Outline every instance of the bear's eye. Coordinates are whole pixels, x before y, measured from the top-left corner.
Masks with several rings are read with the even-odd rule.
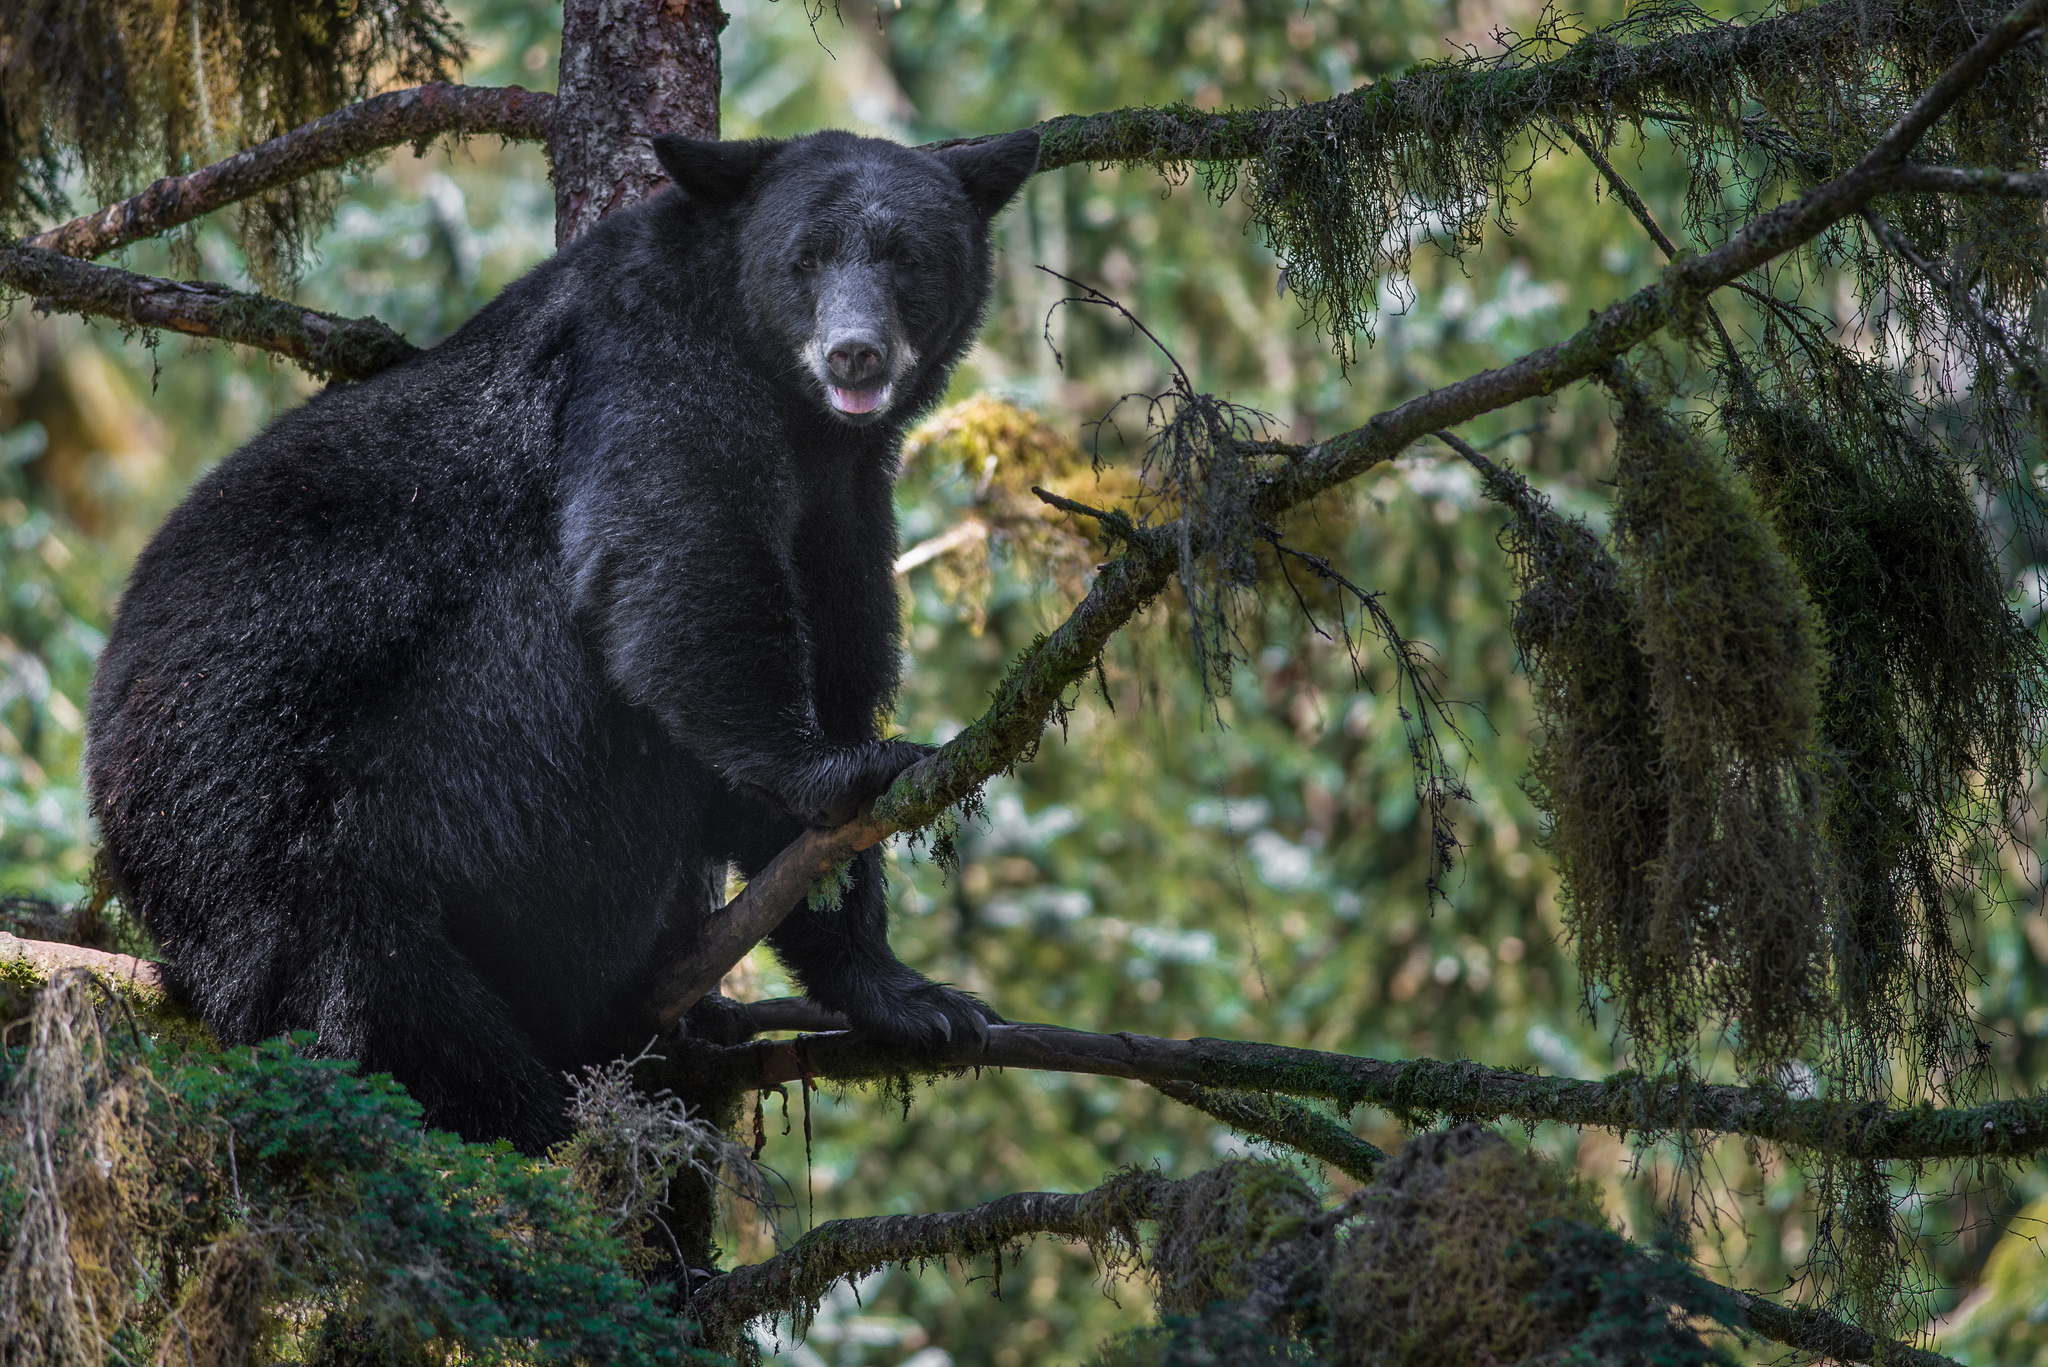
[[[818,259],[815,253],[811,251],[805,251],[798,256],[795,265],[797,270],[807,272],[815,269],[818,264]]]
[[[906,250],[899,250],[895,255],[895,264],[902,269],[914,269],[920,264],[920,260],[916,253]]]

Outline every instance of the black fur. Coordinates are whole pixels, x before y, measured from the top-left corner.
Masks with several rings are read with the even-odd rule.
[[[702,922],[730,860],[751,875],[808,823],[836,824],[922,752],[876,733],[897,684],[899,645],[891,490],[902,426],[933,402],[977,326],[989,285],[988,223],[1036,164],[1035,134],[933,156],[833,132],[784,143],[657,142],[681,188],[614,217],[515,285],[442,345],[361,385],[334,387],[290,413],[200,481],[139,558],[94,686],[86,772],[116,882],[162,945],[174,980],[227,1044],[308,1028],[323,1052],[395,1074],[437,1125],[539,1149],[564,1131],[562,1071],[639,1044],[648,974]],[[881,862],[869,850],[836,913],[795,913],[772,942],[812,995],[873,1033],[916,1042],[985,1028],[986,1009],[901,965],[886,946]],[[832,356],[820,319],[860,338]]]

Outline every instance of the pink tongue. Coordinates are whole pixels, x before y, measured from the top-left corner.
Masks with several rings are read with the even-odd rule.
[[[832,386],[830,392],[835,407],[844,412],[855,414],[867,413],[876,408],[884,392],[880,389],[861,391]]]

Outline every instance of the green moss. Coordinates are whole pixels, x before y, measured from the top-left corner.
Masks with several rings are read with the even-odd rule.
[[[559,1170],[537,1165],[502,1144],[472,1145],[420,1127],[420,1110],[388,1078],[359,1076],[352,1065],[303,1056],[304,1037],[235,1050],[174,1053],[131,1032],[84,973],[66,973],[37,997],[30,1027],[9,1037],[0,1211],[10,1258],[0,1285],[0,1355],[11,1361],[99,1367],[112,1345],[128,1360],[236,1362],[282,1358],[356,1362],[576,1360],[664,1365],[699,1360],[661,1291],[632,1278],[609,1218]]]
[[[1329,1257],[1325,1302],[1332,1367],[1464,1367],[1475,1362],[1523,1363],[1563,1344],[1577,1328],[1568,1309],[1539,1307],[1531,1298],[1547,1281],[1550,1267],[1528,1240],[1533,1227],[1550,1220],[1606,1227],[1596,1199],[1563,1169],[1507,1143],[1498,1136],[1469,1126],[1412,1140],[1365,1193],[1356,1217],[1337,1236]]]
[[[1228,1163],[1167,1187],[1153,1211],[1159,1231],[1146,1260],[1159,1285],[1159,1306],[1164,1315],[1197,1316],[1219,1301],[1239,1301],[1250,1294],[1252,1268],[1275,1247],[1299,1236],[1322,1209],[1320,1200],[1298,1173],[1283,1164],[1243,1160]]]

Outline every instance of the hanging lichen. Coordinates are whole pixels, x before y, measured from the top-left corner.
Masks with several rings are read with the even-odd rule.
[[[1347,363],[1360,333],[1370,336],[1387,274],[1406,275],[1419,242],[1458,256],[1477,245],[1490,218],[1503,226],[1563,123],[1607,146],[1621,129],[1655,126],[1686,162],[1686,229],[1699,241],[1719,240],[1776,199],[1852,164],[1944,66],[2005,15],[2005,0],[1969,0],[1931,7],[1902,0],[1840,0],[1779,6],[1729,22],[1686,0],[1640,0],[1619,20],[1588,31],[1577,15],[1545,5],[1525,31],[1493,30],[1499,51],[1470,49],[1320,102],[1213,113],[1182,105],[1057,121],[1048,131],[1047,164],[1141,156],[1175,179],[1200,166],[1218,199],[1244,189],[1252,218],[1283,265],[1281,280]],[[2048,60],[2037,45],[2014,52],[1924,139],[1919,154],[1931,162],[2037,172],[2048,149]],[[1920,197],[1912,205],[1921,241],[1965,247],[1994,306],[2024,308],[2043,282],[2039,216],[2025,200],[1983,196]],[[1909,301],[1878,288],[1864,291],[1876,325]],[[1887,270],[1882,260],[1859,248],[1856,269],[1867,284]]]
[[[1615,533],[1639,648],[1648,668],[1648,701],[1659,745],[1654,770],[1665,794],[1664,842],[1648,869],[1648,899],[1619,925],[1591,926],[1582,907],[1574,928],[1584,941],[1600,938],[1618,957],[1587,956],[1588,972],[1612,972],[1632,1034],[1663,1056],[1681,1055],[1698,1038],[1702,1014],[1734,1024],[1738,1057],[1771,1069],[1797,1055],[1829,1017],[1824,869],[1815,829],[1814,726],[1823,667],[1817,625],[1798,576],[1759,517],[1748,491],[1728,477],[1720,457],[1631,383],[1616,382],[1620,413]]]
[[[1725,416],[1742,464],[1825,619],[1832,658],[1819,719],[1829,778],[1821,825],[1833,866],[1833,957],[1840,1016],[1820,1062],[1829,1089],[1843,1099],[1972,1100],[1988,1059],[1968,1013],[1968,920],[1995,888],[2001,851],[2027,802],[2042,730],[2044,650],[2005,600],[1998,561],[1976,508],[1971,479],[1890,375],[1809,338],[1807,360],[1765,406],[1736,408]],[[1916,1306],[1904,1251],[1916,1245],[1898,1225],[1892,1176],[1884,1165],[1820,1160],[1813,1165],[1816,1203],[1826,1213],[1811,1259],[1826,1298],[1875,1330],[1896,1331],[1909,1324]]]
[[[1865,1095],[1967,1094],[1969,1074],[1981,1063],[1964,996],[1968,968],[1954,915],[1982,894],[2009,821],[2025,803],[2041,729],[2043,648],[2006,602],[1999,570],[1962,469],[1903,415],[1885,377],[1840,355],[1807,395],[1788,394],[1772,408],[1730,414],[1742,467],[1756,487],[1825,620],[1833,659],[1819,720],[1832,771],[1823,827],[1837,871],[1836,967],[1846,1011],[1838,1070]]]
[[[82,169],[89,193],[102,200],[133,192],[157,176],[179,174],[308,122],[393,80],[405,85],[448,78],[466,55],[455,26],[438,0],[0,0],[0,235],[64,213],[55,173],[69,159]],[[306,245],[333,206],[337,181],[320,175],[250,200],[239,209],[238,227],[252,276],[268,290],[290,284]]]
[[[1619,461],[1618,562],[1580,522],[1563,520],[1521,480],[1467,449],[1493,497],[1512,512],[1503,540],[1522,587],[1511,628],[1536,687],[1539,729],[1531,765],[1531,793],[1550,819],[1546,841],[1560,868],[1565,916],[1587,985],[1611,990],[1622,1026],[1651,1064],[1687,1058],[1713,1019],[1736,1024],[1741,1059],[1767,1073],[1797,1053],[1828,1019],[1822,869],[1812,827],[1814,783],[1810,767],[1818,658],[1810,614],[1797,579],[1749,503],[1698,440],[1622,382],[1623,437]]]
[[[1521,592],[1513,607],[1512,633],[1534,688],[1537,727],[1530,767],[1530,794],[1549,819],[1544,840],[1558,867],[1562,902],[1587,981],[1614,984],[1627,1011],[1662,1020],[1669,1008],[1644,1002],[1645,995],[1683,968],[1653,951],[1643,929],[1651,902],[1653,868],[1666,844],[1670,799],[1658,777],[1659,739],[1650,700],[1650,669],[1641,649],[1621,568],[1580,519],[1564,519],[1520,477],[1463,448],[1482,475],[1487,494],[1511,512],[1501,537]]]

